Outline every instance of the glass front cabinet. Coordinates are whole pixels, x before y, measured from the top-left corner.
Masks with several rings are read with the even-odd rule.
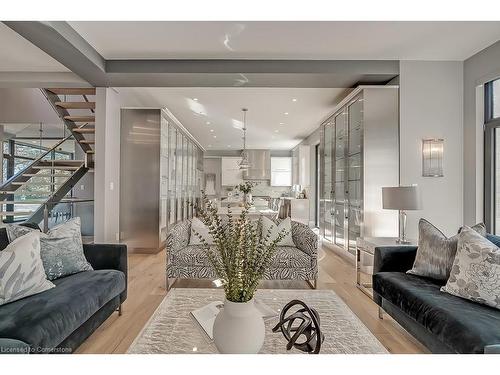
[[[381,237],[398,236],[397,213],[382,209],[382,186],[397,186],[399,182],[398,117],[398,88],[393,86],[364,86],[356,89],[343,100],[329,118],[321,126],[321,163],[320,167],[321,197],[320,203],[321,211],[320,226],[324,244],[333,246],[355,254],[356,238],[374,236]]]

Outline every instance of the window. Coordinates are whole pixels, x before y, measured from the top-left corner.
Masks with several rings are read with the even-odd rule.
[[[484,210],[485,222],[489,231],[496,234],[500,234],[500,79],[485,83],[485,96],[484,137],[485,165],[484,178],[485,194]]]

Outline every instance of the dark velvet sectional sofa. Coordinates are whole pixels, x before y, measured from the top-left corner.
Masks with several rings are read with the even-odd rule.
[[[446,283],[405,273],[412,268],[415,259],[417,248],[408,246],[400,247],[380,247],[375,249],[373,282],[374,300],[379,306],[433,353],[500,353],[500,310],[463,299],[440,291],[440,288]],[[496,244],[500,244],[500,237],[488,235],[488,239]]]
[[[117,310],[121,311],[121,305],[127,297],[127,249],[125,245],[84,245],[85,256],[95,271],[87,271],[68,276],[52,281],[56,287],[41,293],[0,306],[0,353],[6,354],[29,353],[72,353],[87,338],[112,314]],[[0,250],[4,249],[7,244],[5,229],[0,229]]]

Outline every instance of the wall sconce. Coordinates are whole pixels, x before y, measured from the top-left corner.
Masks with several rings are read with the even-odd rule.
[[[435,138],[431,139],[422,139],[422,177],[443,177],[443,165],[444,143],[444,139],[438,139]]]

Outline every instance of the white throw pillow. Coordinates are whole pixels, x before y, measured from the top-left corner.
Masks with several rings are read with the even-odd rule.
[[[276,239],[284,228],[288,232],[283,238],[277,245],[280,246],[286,246],[295,247],[292,236],[291,227],[291,219],[287,218],[281,221],[280,225],[276,225],[273,221],[266,217],[263,217],[262,222],[262,233],[264,238],[265,238],[270,228],[271,232],[268,242],[269,244]]]
[[[191,232],[190,236],[189,245],[203,245],[198,235],[194,234],[196,232],[203,237],[202,238],[210,245],[214,245],[214,241],[213,236],[209,232],[209,228],[199,219],[195,217],[192,219],[191,226]]]
[[[40,233],[33,232],[16,239],[11,243],[2,251],[0,251],[0,305],[43,292],[56,286],[47,280],[40,254]]]
[[[500,249],[495,245],[469,227],[465,227],[459,235],[457,251],[447,284],[441,288],[441,291],[479,303],[500,309]]]

